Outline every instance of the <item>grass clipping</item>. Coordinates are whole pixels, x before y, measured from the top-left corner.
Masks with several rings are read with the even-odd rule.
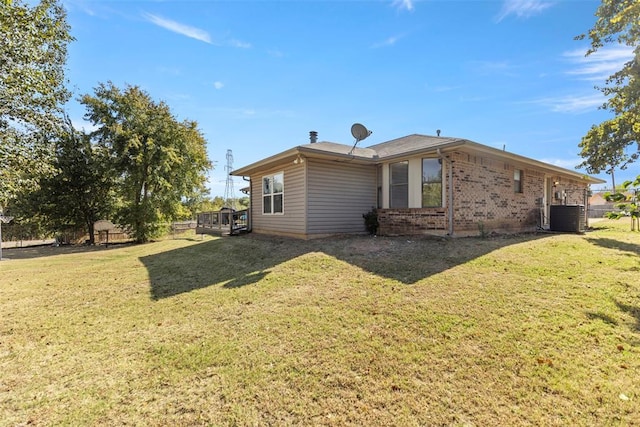
[[[447,240],[434,239],[350,237],[305,241],[249,235],[238,238],[197,237],[81,250],[61,247],[4,251],[9,260],[0,262],[0,425],[494,425],[629,425],[640,420],[640,282],[640,235],[625,232],[623,224],[608,221],[584,235],[537,235]]]

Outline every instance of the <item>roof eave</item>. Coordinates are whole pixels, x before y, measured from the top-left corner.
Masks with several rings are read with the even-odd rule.
[[[465,144],[470,146],[477,150],[508,158],[518,162],[565,175],[569,175],[577,179],[586,181],[590,184],[599,184],[606,183],[606,181],[599,178],[594,177],[581,173],[547,163],[523,156],[495,148],[491,147],[467,140]]]
[[[369,163],[375,158],[355,155],[353,154],[332,152],[320,150],[316,150],[307,146],[297,147],[300,153],[309,156],[307,157],[318,158],[351,161],[355,162],[364,163]]]
[[[394,160],[412,157],[420,154],[427,153],[435,153],[439,150],[445,150],[454,148],[465,144],[466,140],[459,139],[450,142],[435,146],[408,151],[391,155],[382,156],[372,159],[377,163],[386,162],[390,160]]]
[[[312,158],[339,161],[350,162],[362,164],[368,164],[376,159],[344,153],[338,153],[314,149],[307,146],[297,146],[290,149],[240,168],[232,171],[230,174],[236,176],[248,176],[253,173],[268,169],[278,164],[282,164],[289,159],[298,155],[303,155],[308,158]]]
[[[234,170],[230,172],[230,175],[237,176],[249,176],[251,171],[265,169],[271,164],[278,163],[289,157],[296,155],[299,151],[299,147],[295,147],[285,151],[250,164],[240,168]]]
[[[333,152],[315,149],[309,146],[298,146],[235,170],[229,174],[236,176],[248,176],[254,173],[271,168],[286,161],[294,156],[301,155],[311,158],[358,163],[359,164],[373,164],[411,157],[424,153],[434,153],[438,151],[450,151],[461,146],[468,146],[478,151],[485,152],[498,157],[507,158],[519,163],[528,165],[551,172],[570,176],[576,179],[585,181],[590,184],[599,184],[606,183],[605,180],[553,165],[523,156],[464,139],[457,139],[443,144],[380,157],[367,157],[344,153]]]

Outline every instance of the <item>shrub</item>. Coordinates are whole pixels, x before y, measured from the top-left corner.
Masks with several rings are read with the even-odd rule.
[[[378,221],[377,212],[375,208],[373,208],[368,212],[364,214],[363,213],[363,217],[365,222],[365,226],[368,232],[373,235],[377,234],[378,225]]]

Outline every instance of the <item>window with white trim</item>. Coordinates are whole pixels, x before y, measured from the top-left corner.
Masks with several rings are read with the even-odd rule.
[[[422,207],[442,207],[442,160],[434,158],[424,158],[422,161]]]
[[[514,173],[514,192],[517,193],[522,193],[523,191],[523,187],[522,183],[523,181],[523,171],[515,168]]]
[[[408,169],[409,166],[408,161],[402,161],[400,162],[389,164],[390,170],[390,195],[389,200],[390,204],[390,208],[408,208],[408,180],[409,176]]]
[[[283,201],[284,193],[284,175],[282,171],[278,173],[270,176],[263,177],[263,214],[282,214],[284,205]]]

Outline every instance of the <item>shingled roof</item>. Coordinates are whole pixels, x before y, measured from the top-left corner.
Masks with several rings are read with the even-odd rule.
[[[493,156],[508,159],[517,163],[527,164],[550,171],[571,175],[577,178],[585,179],[591,183],[603,183],[604,181],[597,178],[586,176],[577,171],[570,170],[468,140],[459,138],[413,134],[367,147],[361,147],[325,141],[300,145],[275,155],[235,170],[231,175],[246,176],[261,170],[267,169],[286,160],[301,156],[313,157],[334,160],[348,160],[355,163],[368,164],[373,164],[398,158],[404,158],[425,153],[440,153],[459,146],[465,146],[478,151],[484,152]]]
[[[424,151],[429,151],[448,146],[459,144],[463,144],[465,140],[458,138],[440,137],[415,134],[410,135],[370,146],[367,148],[375,151],[379,158],[383,159],[387,157],[391,157]]]

